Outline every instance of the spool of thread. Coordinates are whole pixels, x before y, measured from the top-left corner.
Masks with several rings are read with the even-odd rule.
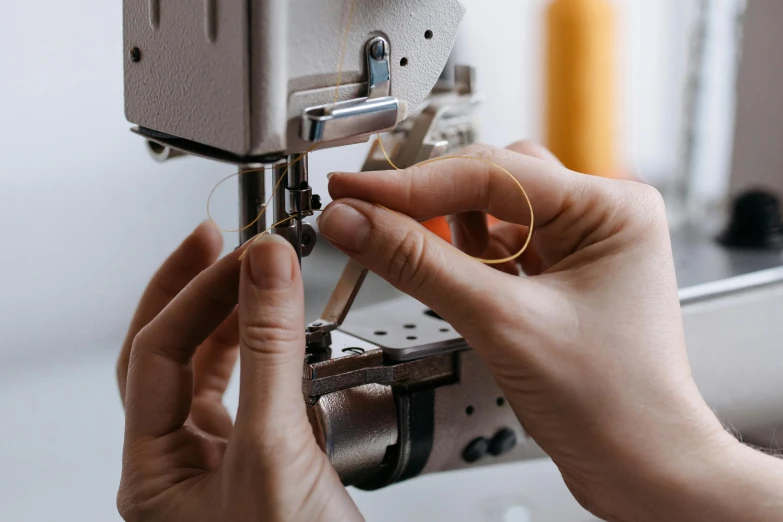
[[[546,138],[548,147],[568,168],[579,172],[610,177],[618,177],[615,146],[616,132],[616,87],[616,26],[615,9],[610,0],[553,0],[546,11]]]

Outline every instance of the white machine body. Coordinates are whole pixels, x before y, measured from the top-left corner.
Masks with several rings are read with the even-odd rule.
[[[370,132],[324,143],[311,143],[301,138],[302,113],[308,108],[367,96],[368,80],[365,46],[372,37],[381,36],[389,43],[388,59],[391,79],[389,95],[399,102],[394,124],[405,119],[427,96],[447,63],[465,7],[457,0],[201,0],[124,0],[125,102],[127,120],[146,129],[224,151],[243,158],[275,154],[285,155],[367,140]]]

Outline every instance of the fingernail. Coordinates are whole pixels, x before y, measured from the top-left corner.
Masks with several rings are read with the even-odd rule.
[[[360,251],[366,243],[369,237],[371,226],[365,215],[349,205],[340,203],[329,206],[321,215],[318,223],[321,231],[327,239],[351,251]]]
[[[330,180],[333,175],[337,173],[331,172],[333,173],[328,173],[326,176],[327,180]]]
[[[293,278],[293,265],[292,246],[283,238],[270,234],[264,234],[255,241],[249,248],[250,275],[253,284],[263,290],[281,290],[290,286]]]

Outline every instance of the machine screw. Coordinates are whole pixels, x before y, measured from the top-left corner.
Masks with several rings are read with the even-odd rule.
[[[313,194],[311,198],[311,206],[313,209],[320,210],[322,206],[321,196],[317,194]]]
[[[385,59],[386,55],[386,43],[384,39],[377,37],[371,45],[371,53],[373,58],[377,60],[381,60]]]
[[[136,63],[140,62],[141,58],[141,52],[139,48],[137,47],[133,47],[130,51],[130,57],[133,62]]]

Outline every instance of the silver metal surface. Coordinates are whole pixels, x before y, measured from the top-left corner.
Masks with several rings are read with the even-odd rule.
[[[528,437],[485,364],[475,352],[468,350],[459,353],[459,382],[452,385],[441,386],[435,392],[434,428],[432,450],[422,474],[500,464],[516,461],[546,457],[544,453],[532,439]],[[471,441],[480,436],[491,440],[501,429],[509,429],[516,434],[516,446],[506,454],[499,456],[487,455],[475,463],[466,463],[462,457],[462,452]]]
[[[391,83],[390,68],[388,56],[388,42],[382,37],[375,37],[368,42],[367,49],[368,85],[368,99],[373,99],[389,97],[391,90]]]
[[[438,83],[429,99],[414,115],[403,122],[384,139],[385,148],[395,165],[401,168],[406,168],[420,162],[457,151],[475,142],[478,137],[478,126],[475,114],[475,109],[480,101],[473,89],[475,70],[467,66],[456,66],[454,70],[455,80],[452,82],[445,80]],[[364,165],[364,171],[384,170],[388,168],[388,160],[378,146],[374,145]]]
[[[783,255],[778,251],[757,251],[725,248],[714,240],[720,228],[719,220],[713,219],[704,224],[689,224],[672,231],[672,244],[681,302],[684,305],[755,287],[768,285],[783,281]]]
[[[335,141],[353,136],[388,131],[396,125],[399,106],[398,100],[393,97],[371,99],[361,98],[344,102],[340,102],[327,106],[308,108],[302,117],[301,138],[307,142],[322,142]]]
[[[289,219],[289,214],[287,208],[287,186],[288,176],[291,162],[296,159],[291,155],[286,162],[275,166],[274,171],[275,174],[274,183],[275,190],[273,199],[274,207],[273,233],[285,238],[293,247],[301,263],[302,255],[302,247],[300,238],[299,221],[295,219]],[[306,157],[299,161],[307,161]]]
[[[383,37],[373,37],[365,46],[368,79],[367,96],[353,100],[311,107],[307,108],[302,115],[301,138],[309,142],[333,141],[360,135],[386,131],[392,128],[397,124],[399,105],[397,98],[389,95],[391,88],[390,66],[388,56],[389,44]]]
[[[367,384],[381,384],[391,386],[411,386],[434,385],[455,380],[455,371],[453,354],[440,354],[436,356],[420,358],[413,361],[393,362],[387,361],[382,351],[377,349],[354,356],[327,360],[305,365],[302,387],[305,398],[313,399],[339,391]],[[466,343],[462,341],[461,348],[466,349]]]
[[[306,154],[299,161],[293,162],[289,165],[287,190],[289,197],[289,213],[297,216],[297,219],[304,217],[313,215],[312,202],[312,189],[309,184],[308,159]]]
[[[239,197],[239,239],[240,245],[244,244],[256,235],[266,231],[266,213],[262,211],[266,203],[265,180],[265,171],[262,166],[248,166],[249,173],[241,169],[238,177]],[[247,226],[254,221],[253,226]]]
[[[161,163],[179,157],[183,157],[187,155],[186,153],[158,143],[154,141],[148,140],[146,142],[147,148],[152,158]]]
[[[373,384],[352,388],[324,396],[314,405],[308,405],[308,414],[317,441],[328,457],[344,484],[348,485],[355,484],[378,473],[382,467],[387,448],[398,442],[398,423],[395,401],[390,387]]]
[[[412,298],[405,297],[399,299],[363,308],[348,315],[341,328],[344,332],[381,347],[387,357],[395,361],[410,361],[429,356],[451,352],[465,347],[465,340],[446,322],[433,316],[428,308]]]
[[[320,324],[312,326],[325,326],[330,330],[340,326],[344,321],[369,271],[354,260],[350,259],[346,265],[318,321]]]

